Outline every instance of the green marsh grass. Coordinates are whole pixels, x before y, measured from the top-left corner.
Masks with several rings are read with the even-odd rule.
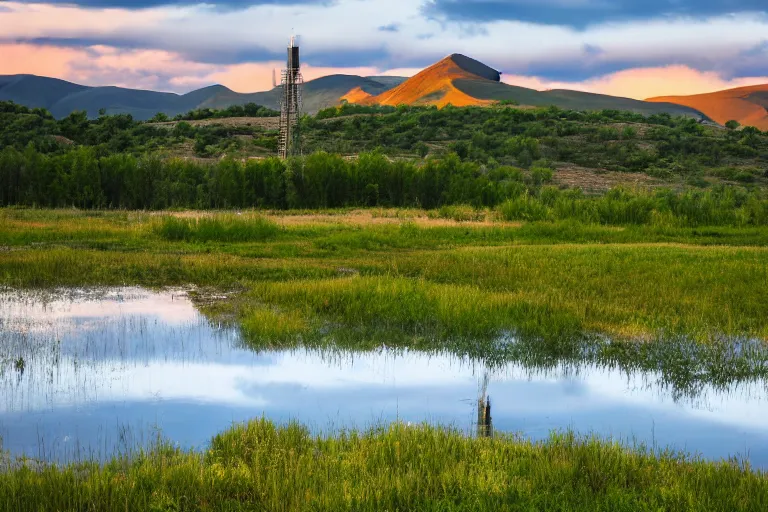
[[[473,285],[439,284],[420,279],[385,276],[372,276],[268,283],[255,285],[250,293],[257,301],[303,312],[307,318],[326,320],[375,336],[377,332],[397,333],[429,340],[452,339],[486,339],[500,336],[505,329],[552,337],[579,332],[580,324],[576,318],[560,311],[550,303],[535,298],[484,291]]]
[[[410,222],[350,226],[342,221],[319,225],[310,218],[302,223],[283,223],[280,218],[246,211],[241,217],[228,213],[207,213],[200,218],[127,212],[96,212],[2,209],[0,218],[0,285],[28,287],[100,285],[196,285],[250,290],[249,301],[279,307],[288,315],[304,315],[306,326],[319,321],[341,322],[354,328],[400,330],[418,336],[494,335],[504,329],[548,336],[575,330],[649,339],[663,333],[686,334],[705,340],[723,335],[768,338],[768,303],[764,291],[768,287],[768,232],[765,228],[604,226],[571,222],[473,225],[466,224],[425,226]]]
[[[220,242],[257,242],[267,240],[275,237],[279,230],[278,226],[272,221],[260,215],[252,215],[240,216],[230,215],[207,216],[188,218],[182,218],[171,216],[163,216],[153,227],[154,232],[163,239],[170,241],[203,242],[215,241]]]
[[[298,424],[277,426],[266,420],[254,420],[217,435],[204,453],[181,451],[166,445],[133,457],[116,459],[102,465],[86,462],[65,466],[10,464],[0,472],[0,508],[17,511],[74,510],[230,510],[329,510],[431,510],[440,511],[463,510],[658,511],[760,511],[768,508],[768,478],[737,462],[707,462],[671,452],[650,450],[640,446],[632,448],[570,433],[553,434],[542,442],[532,442],[508,435],[473,439],[454,429],[396,424],[361,431],[347,430],[315,436]]]

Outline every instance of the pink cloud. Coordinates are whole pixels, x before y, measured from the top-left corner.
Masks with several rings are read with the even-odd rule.
[[[0,74],[32,74],[49,76],[63,79],[68,77],[73,63],[83,53],[65,48],[39,46],[28,44],[0,44],[0,54],[2,58],[0,62]]]
[[[37,45],[22,43],[0,44],[0,54],[4,57],[0,62],[0,74],[33,74],[58,78],[88,85],[115,85],[136,88],[154,88],[167,89],[163,76],[181,75],[209,74],[215,70],[215,66],[188,61],[173,53],[159,50],[147,50],[137,49],[125,50],[104,46],[95,46],[83,48],[67,48],[45,45]]]

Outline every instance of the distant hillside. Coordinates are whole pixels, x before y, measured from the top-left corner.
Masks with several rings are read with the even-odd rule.
[[[717,122],[723,124],[730,120],[735,120],[746,126],[754,126],[762,130],[768,130],[768,84],[727,90],[711,93],[688,96],[671,96],[651,98],[645,101],[654,102],[667,102],[687,106],[699,110]]]
[[[275,109],[279,108],[280,86],[270,91],[248,94],[237,93],[221,85],[211,86],[182,95],[160,92],[112,87],[88,87],[57,79],[30,75],[0,76],[0,101],[10,101],[33,108],[40,107],[47,109],[57,118],[65,117],[74,111],[86,111],[91,119],[98,117],[99,110],[106,109],[108,114],[128,113],[138,120],[148,120],[160,111],[171,117],[200,108],[225,108],[229,106],[255,103]],[[348,75],[332,75],[307,82],[304,88],[304,108],[306,112],[313,113],[321,109],[338,104],[342,95],[355,87],[375,96],[406,79],[398,77],[386,77],[380,82],[370,78]]]
[[[392,89],[377,96],[364,94],[358,90],[349,91],[345,99],[351,102],[396,106],[400,104],[444,106],[450,104],[455,106],[486,105],[505,100],[515,101],[521,105],[536,106],[554,105],[565,109],[584,110],[599,110],[606,109],[625,110],[643,114],[665,113],[703,118],[702,113],[692,108],[670,103],[652,103],[626,98],[564,90],[541,91],[501,83],[499,72],[480,62],[460,54],[453,54],[426,69]]]

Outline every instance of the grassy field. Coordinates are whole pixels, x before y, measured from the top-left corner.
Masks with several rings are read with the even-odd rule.
[[[311,326],[329,320],[352,328],[394,329],[409,335],[442,338],[495,336],[508,331],[544,336],[578,332],[598,332],[629,338],[649,339],[669,332],[711,341],[723,335],[768,338],[768,303],[764,291],[768,286],[768,231],[763,228],[696,228],[608,227],[570,222],[508,223],[481,216],[465,223],[422,211],[361,211],[284,214],[157,214],[5,209],[0,214],[0,283],[16,288],[85,285],[188,285],[242,289],[239,312],[246,321],[248,313],[269,306],[269,314],[303,319],[293,326]]]
[[[438,428],[397,424],[362,432],[344,431],[329,437],[312,437],[307,429],[295,424],[278,427],[266,420],[256,420],[216,436],[205,453],[183,452],[166,445],[129,460],[120,458],[103,465],[85,463],[62,467],[40,467],[30,463],[0,470],[0,509],[19,511],[58,510],[147,510],[152,511],[239,510],[449,510],[656,511],[759,511],[768,508],[768,479],[737,462],[711,463],[687,458],[683,455],[637,447],[631,451],[618,445],[565,433],[536,444],[508,436],[469,439],[461,432]]]

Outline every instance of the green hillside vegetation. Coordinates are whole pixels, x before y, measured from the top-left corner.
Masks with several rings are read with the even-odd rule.
[[[706,186],[704,179],[708,177],[743,183],[764,182],[768,168],[768,136],[753,127],[736,132],[700,124],[695,119],[659,114],[647,116],[627,111],[609,110],[586,112],[554,108],[522,109],[511,107],[449,107],[439,110],[433,107],[376,107],[346,105],[321,111],[316,116],[306,118],[304,124],[305,149],[349,154],[379,148],[391,155],[415,158],[456,152],[461,158],[489,166],[510,165],[528,168],[543,162],[554,169],[576,166],[601,170],[644,173],[662,180],[672,180],[698,186]]]
[[[216,123],[218,116],[277,115],[271,110],[253,104],[221,111],[191,111],[180,118],[213,120],[213,125],[194,125],[181,120],[171,127],[134,121],[129,115],[103,116],[91,121],[81,112],[57,121],[45,111],[0,102],[0,204],[129,208],[225,208],[242,207],[301,208],[386,205],[435,208],[456,203],[493,208],[511,199],[519,202],[504,209],[506,218],[562,219],[570,216],[591,221],[597,219],[591,205],[565,215],[559,203],[591,201],[577,191],[566,193],[548,185],[556,183],[560,169],[570,166],[646,174],[678,192],[624,192],[616,196],[621,202],[646,201],[630,223],[646,223],[673,208],[670,197],[694,197],[715,210],[731,210],[732,215],[697,214],[682,223],[762,224],[761,204],[764,200],[768,154],[768,136],[753,128],[733,132],[704,126],[691,119],[660,114],[647,117],[623,111],[581,112],[556,109],[476,108],[363,107],[348,105],[322,111],[301,121],[307,156],[285,162],[270,157],[276,147],[276,132],[257,126]],[[355,159],[344,159],[338,154],[355,154]],[[736,213],[748,205],[751,213]],[[195,158],[181,158],[187,151]]]

